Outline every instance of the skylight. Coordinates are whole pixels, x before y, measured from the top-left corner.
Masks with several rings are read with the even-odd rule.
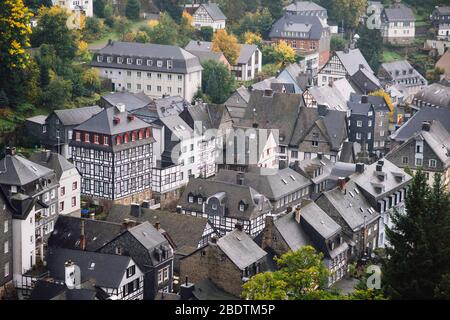
[[[295,177],[292,175],[290,175],[290,178],[294,181],[296,181]]]
[[[287,184],[287,181],[285,179],[281,179],[284,184]]]

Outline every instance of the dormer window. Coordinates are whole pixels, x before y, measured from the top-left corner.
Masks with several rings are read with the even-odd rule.
[[[81,137],[80,132],[76,132],[75,135],[76,142],[77,141],[81,141]]]
[[[203,199],[200,195],[197,200],[197,203],[201,205],[202,203],[203,205]]]
[[[240,212],[244,212],[246,208],[245,202],[241,200],[239,203],[239,207],[238,208]]]
[[[109,56],[107,58],[107,62],[110,63],[113,61],[113,57]]]
[[[117,59],[117,63],[120,64],[124,63],[123,62],[123,58],[122,57],[118,57]]]
[[[136,59],[136,64],[138,65],[142,65],[142,59]]]
[[[109,144],[109,137],[105,136],[103,138],[103,144],[106,146],[110,145]]]
[[[146,135],[145,133],[146,138],[150,138],[151,131],[150,128],[147,128],[146,131]]]
[[[172,69],[173,67],[173,60],[167,60],[167,69]]]
[[[157,67],[162,67],[163,65],[163,61],[162,60],[158,60],[157,63]]]
[[[128,143],[129,141],[129,135],[126,133],[124,136],[124,143]]]
[[[147,66],[152,66],[153,64],[153,60],[149,59],[147,61]]]
[[[11,193],[17,193],[17,186],[12,185],[11,188]]]
[[[90,140],[89,133],[85,133],[84,138],[84,142],[90,142]]]
[[[97,61],[100,62],[104,61],[103,60],[103,56],[99,55],[97,57]]]
[[[94,142],[95,144],[99,144],[99,136],[98,135],[94,135]]]
[[[127,64],[132,64],[133,60],[132,58],[127,58]]]
[[[131,141],[135,141],[136,139],[136,133],[134,132],[132,132],[131,137]]]
[[[212,210],[217,210],[217,204],[213,203],[212,206]]]
[[[194,203],[194,196],[191,194],[189,194],[188,197],[188,202],[190,203]]]

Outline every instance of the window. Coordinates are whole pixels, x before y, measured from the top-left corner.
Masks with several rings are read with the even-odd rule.
[[[162,88],[161,86],[157,86],[157,92],[161,92]]]
[[[56,205],[54,204],[53,203],[50,207],[50,214],[53,215],[56,213]]]
[[[75,137],[76,135],[76,141],[80,141],[81,139],[81,137],[80,132],[76,132]]]
[[[157,67],[162,67],[163,65],[163,61],[161,60],[157,60]]]
[[[291,157],[294,158],[298,158],[298,151],[293,151],[295,150],[291,151]]]
[[[182,75],[178,75],[178,81],[182,81]]]
[[[42,133],[46,133],[47,129],[46,131],[46,125],[43,125],[42,129]]]
[[[436,168],[437,165],[437,161],[434,159],[430,159],[429,162],[429,167],[434,168]]]
[[[403,156],[405,157],[402,157],[402,164],[408,164],[409,160],[407,156]]]
[[[164,268],[159,270],[158,273],[158,284],[159,284],[169,279],[169,266],[168,266]]]
[[[167,60],[167,69],[172,69],[173,67],[173,61],[171,60]],[[168,79],[171,80],[171,79],[172,78]]]
[[[200,203],[200,206],[203,202],[203,198],[202,197],[198,197],[197,201],[199,205]]]
[[[84,138],[84,142],[90,142],[90,138],[89,133],[85,133]]]
[[[368,127],[372,127],[372,120],[368,120]]]
[[[131,64],[133,61],[133,59],[131,58],[127,58],[127,64]]]
[[[147,85],[147,87],[146,85],[147,91],[151,91],[151,85]]]
[[[77,182],[76,181],[72,183],[72,190],[76,190],[77,188]]]
[[[136,64],[138,65],[142,65],[142,59],[136,59]]]
[[[130,77],[131,77],[131,71],[127,71],[127,76]]]
[[[383,137],[384,136],[384,132],[382,129],[380,132],[380,137]]]
[[[124,63],[123,62],[123,58],[122,57],[118,57],[117,59],[117,63],[120,64]]]
[[[422,166],[422,159],[420,158],[416,158],[416,166]]]
[[[191,195],[189,195],[188,198],[188,202],[190,203],[194,203],[194,197]]]
[[[356,138],[357,140],[361,140],[361,133],[357,132],[359,133],[356,133]]]
[[[74,207],[76,206],[76,197],[74,197],[76,196],[72,197],[71,203],[73,208]]]
[[[59,206],[59,210],[60,212],[64,211],[64,201],[63,201],[61,202],[60,202]]]
[[[416,147],[416,153],[422,153],[421,147],[422,146],[418,145]]]
[[[239,211],[243,212],[245,209],[245,205],[241,203],[240,205],[239,203]]]
[[[6,255],[9,251],[9,241],[5,241],[4,246],[4,252]]]
[[[95,144],[99,144],[99,136],[98,135],[94,135],[94,142]]]
[[[147,62],[147,66],[152,66],[153,64],[153,60],[148,59]]]
[[[105,136],[103,138],[103,144],[107,146],[109,145],[109,137]]]
[[[4,223],[4,233],[7,233],[9,229],[9,224],[8,220],[5,220]]]
[[[359,120],[357,122],[357,127],[362,127],[362,122],[363,121]]]
[[[107,58],[107,62],[110,63],[112,62],[113,58],[114,57],[108,56]]]
[[[371,132],[368,132],[367,137],[368,140],[371,140]]]
[[[127,89],[131,89],[131,83],[127,83]]]
[[[99,55],[98,57],[97,55],[97,60],[98,62],[102,62],[103,60],[103,56]]]
[[[5,262],[4,269],[4,277],[8,277],[10,273],[10,265],[8,261],[6,264]]]
[[[52,189],[50,194],[50,198],[53,199],[55,199],[56,195],[56,189]]]
[[[136,270],[136,266],[134,265],[132,266],[130,266],[127,270],[127,278],[129,278],[133,276],[134,274],[135,276]]]

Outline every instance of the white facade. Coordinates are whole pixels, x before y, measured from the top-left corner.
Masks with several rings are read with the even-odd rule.
[[[251,56],[249,60],[245,63],[239,63],[235,65],[231,66],[232,73],[235,75],[236,80],[242,81],[246,81],[254,79],[258,73],[262,71],[262,53],[258,48]]]
[[[447,40],[450,38],[450,23],[440,23],[438,28],[437,37],[438,39]]]
[[[76,212],[81,209],[80,208],[81,178],[81,177],[77,169],[75,167],[62,173],[59,183],[60,185],[58,189],[59,201],[59,214],[65,215]]]
[[[93,0],[53,0],[53,5],[57,5],[63,8],[65,8],[70,12],[78,11],[82,11],[86,17],[93,17]]]
[[[193,17],[192,26],[193,26],[198,29],[202,27],[210,27],[212,28],[214,32],[220,29],[225,29],[226,24],[226,20],[225,19],[215,20],[210,16],[206,9],[202,6],[200,6],[195,12],[192,17]]]
[[[98,67],[100,76],[111,80],[112,82],[114,91],[126,91],[134,93],[144,93],[152,98],[160,98],[166,95],[172,96],[177,94],[190,102],[201,87],[202,77],[201,70],[186,74],[177,74],[163,71],[157,72],[128,70],[125,64],[123,69],[114,68]]]
[[[22,275],[32,268],[32,267],[36,262],[36,246],[35,231],[36,227],[35,222],[35,216],[36,212],[34,207],[25,219],[13,219],[12,224],[13,242],[12,246],[13,254],[13,280],[16,286],[20,287],[22,283]]]
[[[382,30],[381,28],[383,38],[387,39],[387,41],[396,41],[394,42],[408,41],[415,37],[415,21],[409,21],[387,22],[388,21],[382,23]]]

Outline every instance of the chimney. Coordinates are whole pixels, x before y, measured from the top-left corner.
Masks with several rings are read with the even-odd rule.
[[[122,229],[125,230],[126,230],[135,226],[136,224],[136,222],[132,220],[128,219],[124,219],[122,223]]]
[[[134,115],[132,114],[128,114],[127,119],[128,117],[128,121],[133,121],[134,119]]]
[[[65,271],[65,283],[72,288],[74,288],[76,284],[75,281],[75,264],[70,260],[69,260],[64,263]]]
[[[114,125],[116,125],[120,123],[120,118],[116,117],[114,117],[113,120]]]
[[[238,173],[237,175],[237,179],[236,183],[239,185],[244,185],[245,177],[244,179],[244,174],[242,173]]]
[[[85,221],[83,218],[81,221],[80,242],[80,250],[84,251],[86,250],[86,246],[85,229]]]
[[[242,223],[236,223],[235,225],[235,229],[240,230],[238,231],[243,231],[243,227]]]
[[[431,127],[431,122],[427,121],[423,121],[422,124],[422,131],[426,131],[429,132]]]
[[[361,103],[368,103],[368,96],[366,95],[362,95],[361,98]]]
[[[323,153],[322,152],[318,152],[317,154],[317,158],[320,160],[324,159],[323,158]]]
[[[328,106],[324,105],[318,105],[318,108],[317,106],[319,116],[326,116],[328,112]]]
[[[362,174],[364,171],[365,167],[364,163],[357,163],[356,166],[356,172]]]
[[[346,182],[344,177],[339,177],[338,180],[338,186],[341,191],[345,190],[345,188]]]
[[[14,156],[16,153],[16,148],[14,147],[6,147],[5,151],[6,155]]]
[[[299,222],[300,224],[301,216],[301,208],[299,204],[295,209],[294,212],[294,217],[298,224]]]
[[[120,103],[116,104],[116,106],[117,110],[121,113],[125,112],[126,108],[125,104],[121,103]]]
[[[364,69],[365,68],[363,64],[359,64],[359,69]]]
[[[159,221],[157,221],[154,225],[154,226],[156,230],[160,230],[161,229],[161,225]]]
[[[130,215],[136,217],[140,217],[141,215],[141,210],[140,205],[136,203],[133,203],[129,206],[131,207],[130,210]]]
[[[181,300],[188,300],[192,298],[193,297],[193,293],[195,289],[195,284],[191,283],[188,282],[188,278],[187,275],[184,283],[180,285],[179,295],[181,296]]]

